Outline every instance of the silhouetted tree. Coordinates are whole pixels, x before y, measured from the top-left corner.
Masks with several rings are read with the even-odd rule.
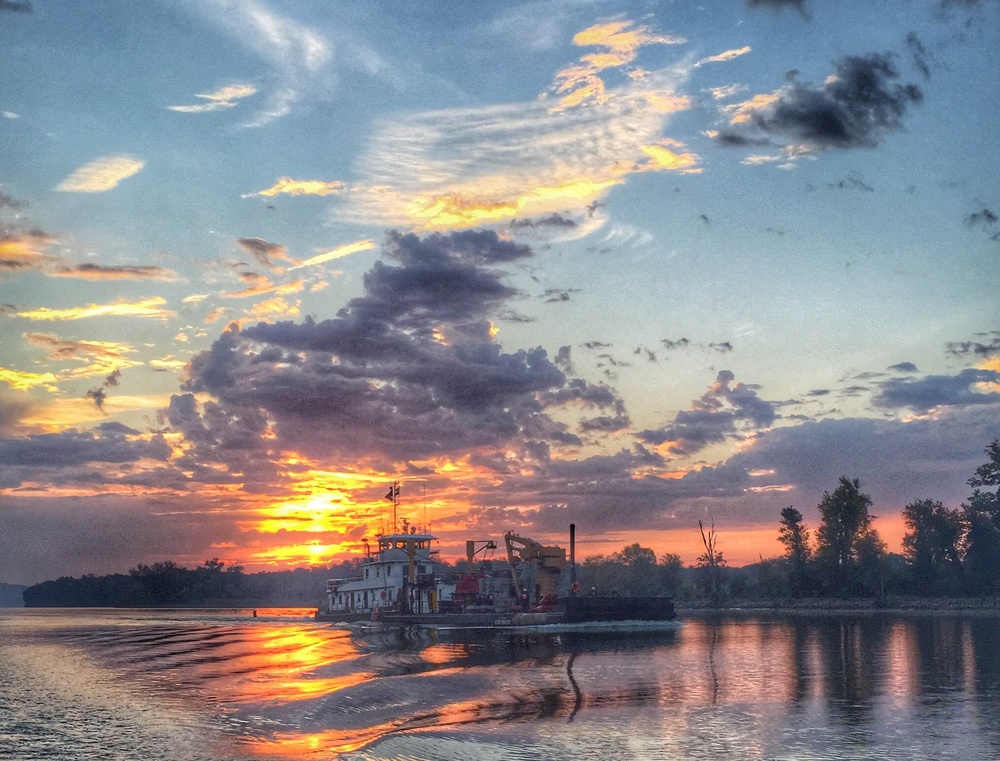
[[[981,594],[1000,594],[1000,441],[995,440],[985,448],[989,460],[978,468],[975,475],[967,481],[974,491],[969,501],[962,506],[966,530],[964,542],[966,578],[972,591]],[[993,492],[988,487],[998,487]]]
[[[818,506],[822,524],[817,531],[817,559],[825,573],[825,580],[835,593],[852,593],[856,577],[859,542],[870,530],[872,517],[869,513],[871,498],[860,491],[860,480],[841,477],[838,486],[832,493],[826,492]]]
[[[858,587],[857,591],[875,596],[877,605],[885,605],[887,592],[887,580],[888,572],[886,566],[887,550],[886,545],[875,528],[869,528],[858,539],[856,543],[857,569],[856,583]]]
[[[661,593],[672,595],[676,595],[680,592],[683,582],[683,564],[679,555],[674,553],[665,553],[660,558],[657,566],[659,582]]]
[[[812,557],[812,553],[809,543],[810,533],[804,524],[801,512],[792,506],[782,509],[779,532],[779,540],[785,548],[784,562],[786,566],[788,580],[794,592],[803,593],[810,587],[809,572],[809,563]]]
[[[711,602],[716,603],[721,599],[720,574],[720,569],[726,565],[722,552],[718,548],[718,537],[713,520],[707,532],[699,519],[698,523],[705,552],[697,558],[697,566],[705,569],[708,577],[708,592]]]
[[[906,505],[902,512],[906,532],[903,538],[903,554],[907,560],[913,589],[921,594],[945,594],[958,592],[961,570],[960,542],[963,534],[963,519],[960,511],[947,509],[941,502],[927,499],[915,501]]]

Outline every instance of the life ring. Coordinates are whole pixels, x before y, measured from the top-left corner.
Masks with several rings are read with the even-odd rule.
[[[580,585],[579,583],[574,581],[571,586],[571,591],[573,594],[577,593],[580,589]]]
[[[383,589],[381,592],[381,599],[384,600],[386,599],[387,595],[385,590]]]

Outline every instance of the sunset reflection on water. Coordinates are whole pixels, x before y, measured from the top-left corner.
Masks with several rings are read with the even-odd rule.
[[[185,750],[175,758],[206,760],[341,758],[352,761],[497,758],[512,759],[661,758],[826,759],[834,746],[843,759],[1000,758],[1000,643],[996,616],[860,614],[705,614],[689,617],[678,628],[647,632],[525,634],[499,630],[350,630],[305,621],[308,611],[259,611],[256,619],[250,611],[111,611],[69,614],[25,612],[16,619],[0,615],[0,679],[14,656],[18,711],[44,714],[53,700],[99,707],[124,726],[142,716],[148,743],[161,742],[165,732]],[[65,679],[47,671],[52,663],[78,663],[81,678]],[[90,713],[66,712],[82,723],[74,736],[86,735]],[[52,728],[39,726],[35,740],[42,744]],[[59,692],[37,690],[51,682]]]

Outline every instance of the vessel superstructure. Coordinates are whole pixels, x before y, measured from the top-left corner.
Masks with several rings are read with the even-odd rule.
[[[376,536],[376,549],[373,549],[365,539],[365,556],[361,563],[359,577],[331,579],[327,582],[326,597],[320,612],[323,616],[345,621],[377,619],[381,612],[389,610],[403,614],[427,614],[439,612],[440,600],[452,598],[456,585],[443,582],[437,571],[438,551],[432,547],[437,537],[410,524],[404,518],[401,531]]]

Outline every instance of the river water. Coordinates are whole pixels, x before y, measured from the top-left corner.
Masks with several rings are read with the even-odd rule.
[[[783,615],[766,613],[691,618],[653,632],[508,634],[499,631],[355,633],[310,621],[305,610],[218,611],[4,610],[0,612],[0,759],[180,761],[270,759],[486,761],[620,759],[880,759],[1000,759],[1000,616],[860,614]]]

